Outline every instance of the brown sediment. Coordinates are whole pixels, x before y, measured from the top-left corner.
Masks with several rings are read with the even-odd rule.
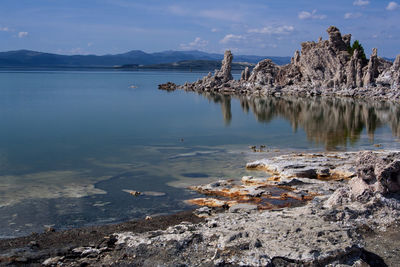
[[[222,199],[212,198],[196,198],[194,199],[186,200],[187,203],[193,205],[204,206],[216,208],[219,207],[229,207],[233,205],[238,204],[238,202],[232,200],[228,201],[220,200]]]
[[[252,204],[256,205],[258,210],[268,210],[272,209],[283,208],[292,206],[292,203],[287,202],[282,204],[272,204],[267,201],[270,199],[285,200],[289,197],[301,201],[312,200],[308,197],[303,199],[295,198],[291,196],[283,197],[276,196],[278,197],[268,196],[270,197],[263,197],[243,198],[239,198],[232,200],[224,200],[217,198],[199,198],[187,200],[186,203],[193,205],[206,206],[212,208],[228,208],[241,203]]]
[[[242,203],[252,204],[256,205],[259,210],[273,209],[274,208],[289,207],[294,204],[298,205],[313,199],[316,194],[299,195],[290,192],[297,190],[293,187],[285,185],[277,185],[268,183],[268,181],[262,181],[262,179],[257,179],[253,180],[249,179],[242,179],[242,185],[235,185],[231,182],[215,188],[211,189],[207,186],[192,186],[190,189],[207,196],[211,198],[199,198],[187,200],[187,203],[195,205],[213,207],[230,207],[237,204]],[[281,201],[284,203],[270,203],[275,201]],[[271,192],[267,189],[271,189],[276,192]],[[279,179],[279,177],[275,177],[275,179]]]
[[[248,193],[247,191],[240,191],[240,188],[234,188],[238,190],[232,191],[231,190],[233,189],[228,189],[212,190],[204,190],[199,188],[193,187],[189,187],[189,189],[196,191],[201,194],[215,196],[225,197],[232,198],[244,197],[249,194]]]
[[[255,166],[246,166],[246,170],[263,171],[273,176],[267,178],[267,181],[280,181],[282,176],[286,179],[290,179],[300,177],[296,175],[284,175],[281,173],[275,170],[275,168],[265,165],[259,165]],[[340,171],[336,171],[333,169],[329,169],[330,173],[328,174],[321,174],[317,173],[315,177],[315,179],[326,181],[337,180],[350,179],[355,176],[353,172]],[[340,157],[336,157],[332,156],[332,158],[336,158],[341,159]]]
[[[267,181],[276,181],[274,182],[280,181],[281,178],[278,176],[272,176],[268,178],[267,177]]]

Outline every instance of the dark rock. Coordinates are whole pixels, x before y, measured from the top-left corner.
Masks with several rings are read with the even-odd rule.
[[[176,84],[171,82],[166,82],[168,83],[158,85],[158,89],[162,90],[173,91],[177,89],[177,85]]]

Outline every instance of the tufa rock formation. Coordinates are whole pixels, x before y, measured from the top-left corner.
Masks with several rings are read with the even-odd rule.
[[[228,50],[224,52],[224,60],[223,58],[221,69],[218,71],[216,71],[214,78],[218,81],[225,83],[233,79],[231,72],[231,66],[233,58],[233,57],[232,53]]]
[[[383,194],[400,192],[400,166],[399,153],[392,153],[383,157],[377,157],[375,153],[371,152],[362,152],[358,159],[357,166],[357,177],[352,179],[350,182],[350,186],[355,197],[360,197],[377,193]]]
[[[251,73],[249,68],[247,67],[246,66],[245,70],[242,71],[241,76],[241,81],[247,81],[249,78]]]
[[[231,65],[233,57],[230,51],[226,51],[222,63],[221,70],[216,70],[214,75],[210,74],[194,83],[187,83],[179,88],[187,90],[202,92],[215,92],[231,94],[283,95],[317,95],[361,97],[396,100],[400,100],[400,54],[394,63],[379,57],[375,47],[368,62],[362,59],[360,51],[356,49],[351,56],[349,50],[351,43],[351,34],[342,35],[337,27],[332,26],[327,29],[329,40],[323,40],[319,38],[318,42],[305,42],[301,44],[301,52],[296,51],[289,65],[279,66],[268,59],[260,61],[251,72],[247,68],[242,72],[240,80],[233,80],[231,73]]]

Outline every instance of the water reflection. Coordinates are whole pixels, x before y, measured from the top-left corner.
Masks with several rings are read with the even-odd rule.
[[[207,97],[207,98],[215,103],[217,103],[221,104],[221,109],[225,124],[228,125],[229,125],[232,119],[231,104],[231,96],[227,95],[217,94],[210,94],[208,93],[203,95]]]
[[[325,98],[321,97],[315,98],[281,97],[238,97],[241,106],[244,112],[248,113],[250,111],[254,114],[259,122],[268,123],[274,119],[280,117],[288,120],[291,124],[294,132],[300,127],[305,131],[309,140],[318,144],[323,144],[329,151],[339,146],[345,146],[349,143],[354,145],[359,139],[364,128],[370,139],[373,140],[374,134],[378,128],[386,125],[391,128],[393,136],[400,137],[400,104],[385,102],[370,101],[366,100],[335,98]],[[203,94],[208,99],[221,104],[223,117],[227,125],[231,123],[232,118],[231,105],[231,96],[210,94]]]

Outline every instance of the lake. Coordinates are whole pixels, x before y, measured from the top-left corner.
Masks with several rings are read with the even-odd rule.
[[[399,149],[400,125],[400,104],[361,100],[316,98],[304,99],[295,97],[273,98],[233,97],[180,91],[168,92],[158,90],[156,85],[169,81],[181,84],[201,78],[207,73],[195,72],[148,71],[8,71],[2,70],[0,77],[0,238],[19,236],[42,231],[47,227],[62,229],[96,224],[113,223],[158,214],[168,214],[192,208],[183,201],[198,196],[185,188],[189,185],[203,183],[222,178],[240,179],[243,175],[254,174],[243,169],[247,161],[266,156],[271,152],[356,150],[373,149]],[[265,152],[253,152],[248,148],[253,145],[266,145]],[[139,197],[129,194],[130,190],[143,192]]]

